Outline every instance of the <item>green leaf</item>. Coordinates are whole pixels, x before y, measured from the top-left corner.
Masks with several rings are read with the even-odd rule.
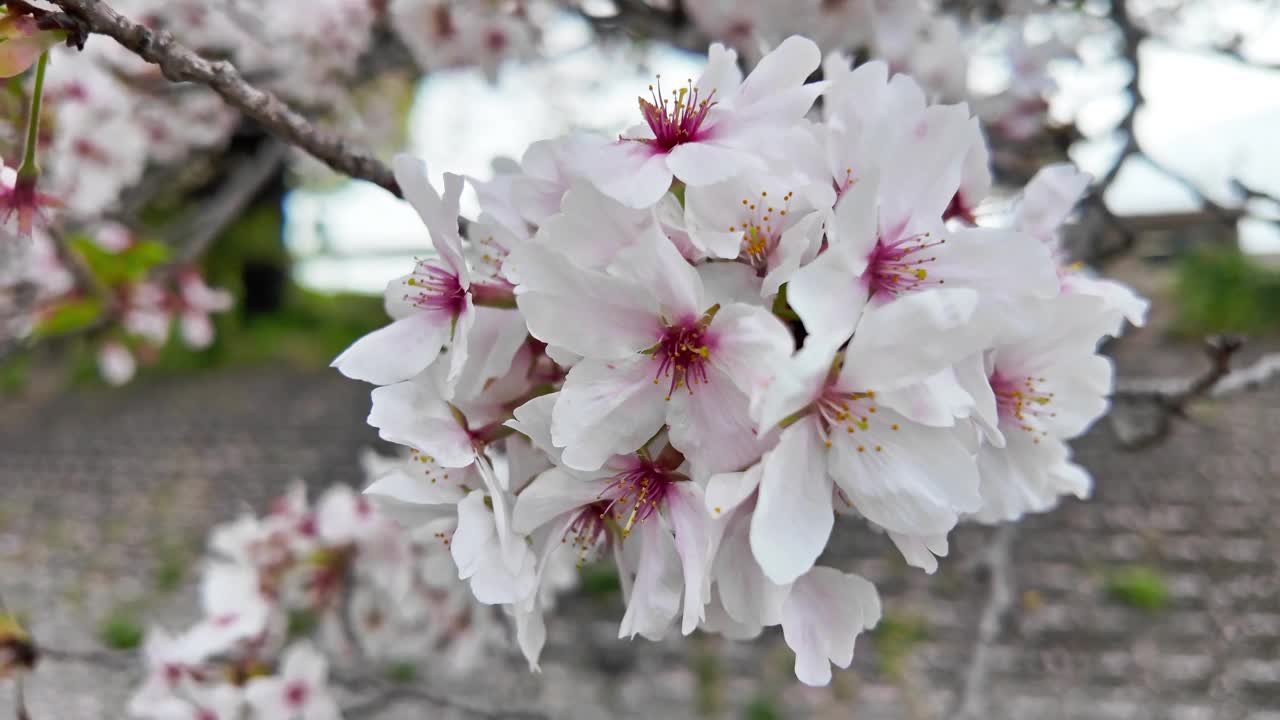
[[[141,241],[118,253],[114,254],[100,247],[86,236],[79,235],[69,238],[72,249],[83,258],[91,273],[101,282],[110,287],[143,280],[151,269],[169,260],[169,249],[163,244],[153,241]]]
[[[102,314],[102,303],[95,299],[81,299],[67,302],[56,307],[44,317],[35,329],[34,334],[38,337],[45,337],[69,333],[84,329],[94,323]]]
[[[139,281],[145,278],[151,269],[169,260],[169,250],[165,245],[152,241],[141,241],[131,246],[119,254],[129,280]]]

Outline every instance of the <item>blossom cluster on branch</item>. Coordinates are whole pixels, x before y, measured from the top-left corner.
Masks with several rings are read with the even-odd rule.
[[[780,624],[801,681],[819,686],[851,661],[856,636],[880,618],[879,598],[870,581],[821,562],[837,515],[886,531],[908,563],[933,573],[959,520],[1005,521],[1052,508],[1063,494],[1088,495],[1091,478],[1071,460],[1068,444],[1105,411],[1113,373],[1097,344],[1145,315],[1145,302],[1124,287],[1063,263],[1056,233],[1089,181],[1069,166],[1048,167],[1028,185],[1011,227],[979,227],[973,213],[991,189],[986,143],[967,105],[932,104],[917,82],[877,61],[859,66],[792,35],[742,77],[735,50],[713,44],[702,77],[681,82],[660,77],[640,101],[640,123],[615,140],[578,134],[540,142],[489,182],[472,180],[482,211],[462,237],[457,219],[464,178],[446,173],[442,192],[430,185],[423,162],[403,155],[394,162],[397,181],[426,226],[434,251],[388,285],[385,298],[393,323],[360,339],[333,362],[344,375],[375,384],[369,421],[384,439],[408,447],[413,460],[374,481],[366,496],[410,528],[436,528],[477,601],[508,608],[523,653],[535,669],[545,637],[546,584],[559,582],[562,557],[616,562],[627,602],[618,636],[660,639],[675,625],[747,639]],[[824,81],[808,82],[821,63]]]
[[[988,129],[1005,141],[1022,142],[1044,131],[1048,119],[1049,99],[1056,87],[1050,64],[1075,60],[1080,37],[1103,26],[1104,20],[1072,9],[1058,9],[1034,2],[1003,2],[995,19],[962,12],[940,12],[932,3],[915,1],[855,0],[786,2],[722,0],[689,0],[684,4],[694,25],[706,36],[722,41],[750,55],[762,46],[769,47],[793,32],[812,37],[825,52],[859,50],[916,79],[931,97],[952,101],[969,101]],[[971,58],[997,60],[998,73],[1005,77],[996,87],[974,87],[971,82]]]
[[[341,716],[330,676],[332,659],[360,665],[433,656],[437,665],[460,670],[473,668],[502,642],[502,627],[493,610],[472,603],[463,584],[456,579],[447,550],[438,542],[443,532],[426,526],[406,532],[387,515],[375,511],[368,499],[345,486],[334,486],[311,507],[301,484],[296,486],[261,517],[247,515],[214,529],[210,537],[211,556],[201,578],[202,620],[178,634],[153,627],[143,648],[147,675],[130,700],[129,713],[137,718],[215,720],[300,718],[322,720]]]

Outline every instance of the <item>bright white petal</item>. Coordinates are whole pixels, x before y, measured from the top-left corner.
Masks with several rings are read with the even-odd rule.
[[[883,304],[872,302],[866,309],[850,344],[839,382],[844,387],[891,389],[920,381],[937,373],[985,347],[990,342],[991,330],[986,324],[974,321],[979,299],[978,293],[965,289],[932,289],[901,296]]]
[[[558,468],[554,468],[541,474],[517,496],[513,515],[512,528],[517,533],[530,534],[558,516],[591,503],[600,498],[603,492],[611,484],[606,480],[590,480]]]
[[[639,531],[631,535],[627,542],[640,542],[639,559],[626,610],[619,627],[619,638],[633,638],[638,633],[651,640],[659,640],[664,636],[668,626],[679,610],[682,579],[678,566],[678,558],[671,534],[654,517],[639,524]]]
[[[922,536],[906,535],[890,532],[890,538],[906,560],[909,565],[922,569],[929,574],[933,574],[938,568],[937,558],[947,556],[949,549],[947,536],[943,534],[932,536]]]
[[[873,585],[857,575],[843,573],[828,567],[815,567],[795,583],[783,607],[781,617],[784,639],[796,655],[795,670],[798,679],[807,685],[824,686],[831,681],[830,663],[845,669],[851,664],[857,634],[878,622],[880,612],[879,598]]]
[[[558,392],[536,397],[517,408],[513,412],[513,419],[504,423],[505,427],[510,427],[528,438],[538,450],[544,453],[554,462],[558,462],[561,450],[552,442],[551,427],[554,406],[559,397]]]
[[[709,328],[714,338],[714,345],[710,353],[710,362],[728,376],[742,392],[751,395],[759,392],[769,385],[778,370],[792,354],[795,348],[793,337],[787,327],[771,313],[759,307],[743,304],[733,304],[721,308]]]
[[[580,470],[596,470],[612,455],[634,452],[663,425],[667,412],[666,385],[655,383],[656,363],[650,356],[640,356],[629,360],[613,362],[585,360],[576,365],[569,373],[553,411],[552,435],[555,445],[565,448],[562,457],[567,466]]]
[[[454,417],[451,408],[441,395],[434,379],[430,373],[424,373],[411,380],[377,388],[371,393],[372,405],[368,421],[370,425],[379,429],[379,435],[385,440],[414,447],[431,456],[436,463],[444,467],[465,467],[474,463],[475,451],[470,436]]]
[[[658,302],[662,316],[669,321],[690,321],[707,310],[701,280],[698,274],[657,226],[653,225],[635,244],[620,252],[609,271],[637,286],[647,289]]]
[[[682,626],[682,634],[689,635],[705,617],[704,608],[708,600],[705,593],[709,575],[709,521],[701,488],[693,482],[676,483],[667,500],[667,517],[672,527],[676,551],[680,558],[684,581],[684,602]]]
[[[750,152],[709,142],[691,142],[678,145],[667,154],[666,163],[674,176],[691,187],[716,183],[747,171],[764,172],[767,168],[763,160]]]
[[[765,456],[757,506],[750,530],[751,550],[767,576],[777,584],[790,583],[810,569],[825,546],[833,526],[833,486],[826,467],[826,451],[814,418],[806,418],[783,430],[777,447]]]
[[[707,511],[714,517],[726,515],[754,493],[759,485],[764,467],[758,463],[743,472],[733,472],[717,474],[710,477],[705,492]]]
[[[585,357],[623,357],[651,347],[661,334],[657,304],[646,289],[619,278],[577,267],[568,258],[531,242],[518,248],[507,258],[516,268],[521,282],[517,290],[517,303],[532,335],[545,343],[560,346]]]
[[[417,312],[362,337],[335,359],[331,365],[348,377],[380,385],[386,385],[402,381],[414,376],[433,363],[450,334],[450,320],[441,314],[429,312]]]
[[[801,319],[807,331],[825,342],[841,343],[852,335],[867,302],[869,292],[861,277],[866,268],[866,258],[856,256],[850,248],[844,245],[836,245],[829,248],[812,262],[798,270],[787,285],[787,302]]]
[[[595,166],[589,169],[592,180],[603,192],[627,206],[634,208],[645,208],[653,206],[670,187],[673,173],[668,164],[668,154],[658,152],[646,142],[634,140],[621,140],[596,151]]]
[[[799,87],[821,64],[821,51],[813,41],[803,37],[793,35],[785,40],[772,51],[763,57],[740,87],[736,100],[739,105],[764,101],[778,93]]]
[[[758,433],[749,413],[749,399],[724,372],[713,366],[708,372],[707,382],[696,385],[691,392],[683,388],[676,390],[668,404],[667,420],[670,441],[690,462],[695,480],[716,473],[739,469],[755,461],[765,449],[764,439]]]
[[[981,504],[977,467],[955,429],[920,426],[882,408],[864,430],[856,428],[853,434],[837,428],[832,431],[831,472],[837,484],[859,512],[872,522],[889,531],[917,535],[934,535],[948,532],[957,522],[959,515],[977,510]]]

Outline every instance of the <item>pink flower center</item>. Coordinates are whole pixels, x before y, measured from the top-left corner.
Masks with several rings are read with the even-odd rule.
[[[610,504],[602,501],[585,506],[581,509],[567,528],[562,538],[562,542],[568,542],[578,553],[577,567],[581,568],[596,551],[606,546],[609,537],[606,519],[610,512]]]
[[[1045,435],[1033,425],[1037,418],[1056,416],[1049,408],[1054,398],[1054,393],[1041,391],[1037,385],[1045,382],[1044,378],[1034,378],[1027,376],[1010,376],[1003,374],[997,369],[988,379],[996,398],[998,416],[1002,424],[1011,425],[1025,431]]]
[[[927,266],[938,258],[930,254],[931,249],[945,243],[945,238],[934,239],[930,232],[887,241],[883,238],[878,240],[868,259],[868,265],[863,277],[867,284],[872,296],[885,295],[892,297],[930,287],[942,286],[946,280],[931,278]]]
[[[455,317],[460,314],[465,304],[467,292],[461,285],[458,275],[438,266],[419,261],[411,277],[406,280],[406,284],[417,292],[406,295],[406,299],[421,309],[447,313]]]
[[[672,491],[677,480],[671,470],[648,461],[639,461],[636,467],[613,477],[612,483],[601,493],[601,497],[612,499],[597,516],[603,522],[611,512],[615,521],[625,523],[622,528],[623,537],[629,535],[634,525],[647,520],[655,514],[665,502]]]
[[[285,701],[288,707],[295,709],[299,709],[305,706],[309,692],[308,688],[305,684],[299,681],[295,681],[288,684],[285,689]]]
[[[485,38],[485,43],[487,50],[494,54],[498,54],[504,51],[508,44],[507,36],[500,30],[494,29],[486,33]]]
[[[58,199],[36,191],[36,180],[31,177],[18,177],[12,187],[6,187],[0,182],[0,227],[8,223],[11,216],[17,214],[19,233],[25,237],[31,237],[36,219],[44,220],[41,208],[62,206]]]
[[[657,87],[649,86],[652,101],[639,98],[641,113],[655,136],[644,141],[666,153],[681,144],[701,139],[699,133],[710,109],[716,104],[713,100],[714,91],[706,98],[700,98],[698,90],[690,79],[688,86],[677,90],[670,99],[664,96],[659,77]]]
[[[675,391],[683,387],[692,395],[695,386],[708,382],[707,367],[711,352],[710,333],[706,330],[720,306],[716,305],[700,319],[667,326],[658,342],[650,352],[657,364],[654,383],[658,384],[665,378],[670,379],[666,399],[670,400]]]

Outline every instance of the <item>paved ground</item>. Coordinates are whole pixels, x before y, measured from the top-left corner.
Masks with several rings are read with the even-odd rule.
[[[954,538],[953,555],[934,578],[905,568],[885,540],[857,527],[842,527],[832,561],[875,578],[885,596],[886,620],[880,632],[860,641],[855,665],[826,690],[807,690],[789,681],[788,655],[776,634],[747,645],[700,638],[652,644],[616,642],[617,599],[584,596],[570,600],[572,620],[554,621],[542,676],[531,676],[500,662],[450,688],[471,706],[535,708],[551,717],[913,718],[1160,719],[1280,719],[1280,520],[1279,390],[1273,388],[1221,406],[1200,407],[1158,448],[1135,453],[1119,450],[1105,425],[1079,444],[1080,458],[1097,476],[1097,496],[1002,532],[964,527]],[[29,686],[33,720],[116,720],[134,677],[134,661],[126,654],[102,653],[95,631],[113,609],[177,626],[192,614],[191,588],[173,570],[197,554],[207,526],[230,517],[242,502],[260,506],[292,478],[303,478],[312,486],[359,479],[356,451],[374,440],[364,422],[368,388],[330,374],[261,369],[139,382],[121,391],[87,390],[6,406],[0,416],[0,590],[7,605],[26,612],[41,643],[88,656],[47,660]],[[1156,362],[1157,371],[1176,375],[1195,368],[1195,355],[1168,353]],[[0,686],[0,718],[10,712],[11,691]],[[421,717],[405,706],[379,717]],[[455,707],[444,716],[477,716]]]

